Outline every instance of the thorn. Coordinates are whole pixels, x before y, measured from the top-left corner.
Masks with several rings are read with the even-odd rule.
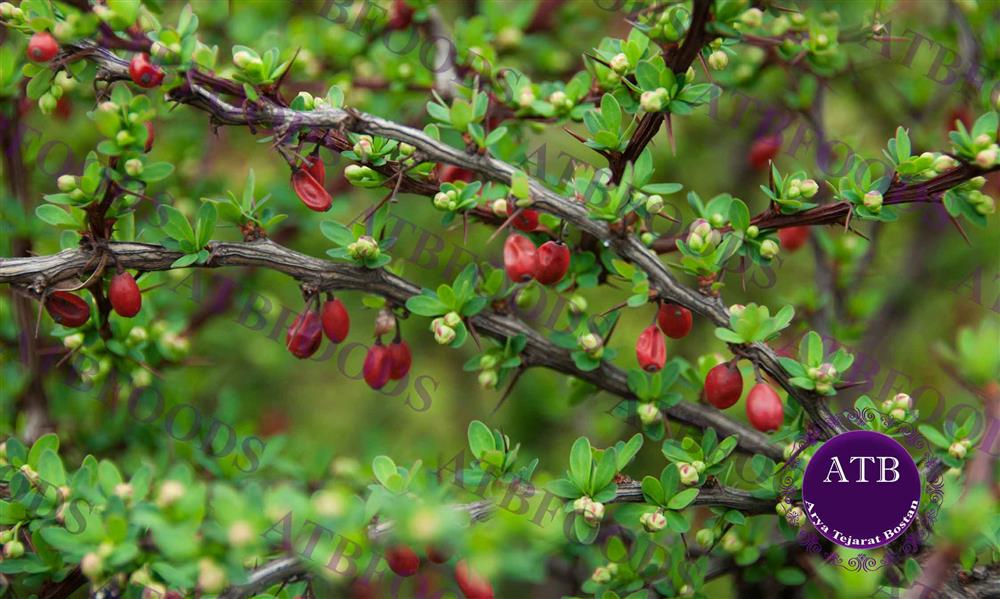
[[[675,156],[677,155],[675,138],[672,126],[672,121],[671,114],[667,112],[665,119],[666,127],[668,138],[670,144],[672,155]]]
[[[497,404],[490,415],[491,417],[496,414],[512,393],[514,387],[525,370],[523,366],[517,370]]]
[[[954,226],[955,226],[966,242],[970,246],[972,246],[971,240],[966,233],[958,220],[953,216],[949,214],[949,219]]]

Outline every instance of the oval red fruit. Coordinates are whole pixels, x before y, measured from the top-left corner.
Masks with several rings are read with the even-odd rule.
[[[129,64],[129,74],[134,83],[144,88],[152,88],[160,85],[164,77],[164,72],[158,67],[150,62],[147,54],[143,53],[139,53],[134,55]]]
[[[451,182],[460,181],[471,182],[473,179],[473,173],[466,169],[453,165],[441,165],[439,171],[438,178],[440,182]]]
[[[43,31],[33,34],[29,41],[26,54],[29,60],[42,63],[48,62],[54,58],[59,50],[59,45],[51,34]]]
[[[372,389],[377,390],[382,388],[389,381],[391,373],[391,362],[388,351],[388,348],[377,341],[369,350],[366,356],[363,368],[363,376],[365,381]]]
[[[318,181],[305,169],[300,168],[293,172],[291,180],[293,188],[300,199],[309,209],[319,212],[328,211],[332,204],[332,198]]]
[[[758,383],[752,388],[747,396],[746,407],[747,416],[751,424],[758,430],[765,432],[776,430],[782,425],[784,416],[782,403],[780,397],[771,387],[764,383]]]
[[[64,291],[53,291],[46,299],[45,308],[54,321],[63,326],[70,327],[79,327],[86,323],[90,315],[90,306],[84,299],[72,293]]]
[[[389,20],[386,27],[391,30],[399,30],[408,27],[412,21],[414,13],[414,9],[408,5],[404,0],[394,0],[389,12]]]
[[[659,371],[664,366],[666,358],[666,353],[665,340],[656,325],[649,325],[640,335],[636,344],[636,354],[640,367],[649,372]]]
[[[537,266],[534,277],[538,282],[547,285],[561,281],[568,271],[570,264],[570,253],[568,248],[564,243],[555,241],[547,241],[537,249]]]
[[[525,282],[531,280],[537,270],[538,263],[537,252],[534,244],[530,239],[518,234],[511,234],[505,241],[503,253],[505,269],[510,280],[514,282]]]
[[[743,387],[743,379],[738,367],[731,361],[714,366],[708,373],[705,380],[705,396],[708,403],[719,409],[726,409],[735,404],[741,398]]]
[[[410,348],[408,344],[405,340],[396,340],[388,346],[388,351],[390,362],[390,380],[399,380],[405,377],[410,369],[412,361],[412,356]]]
[[[748,160],[751,167],[756,170],[763,170],[767,168],[780,149],[782,140],[781,135],[775,134],[760,137],[754,140],[748,154]]]
[[[325,334],[333,343],[340,343],[348,336],[350,325],[350,317],[348,312],[341,300],[334,298],[326,301],[323,306],[322,311],[322,327]]]
[[[803,246],[810,236],[810,229],[808,226],[785,227],[778,230],[778,236],[782,247],[790,252],[794,252]]]
[[[442,564],[447,562],[451,557],[452,553],[448,548],[438,545],[428,545],[425,549],[425,553],[428,560],[429,561],[436,564]]]
[[[388,549],[385,553],[385,558],[391,570],[400,576],[406,577],[413,576],[419,570],[420,560],[416,553],[406,545],[397,545]]]
[[[304,359],[313,355],[318,349],[321,343],[322,335],[322,329],[320,318],[316,312],[307,308],[303,313],[298,316],[289,328],[286,337],[286,347],[297,358]]]
[[[456,582],[466,599],[493,599],[494,595],[492,587],[487,579],[480,575],[471,568],[465,560],[461,560],[456,564],[455,571]]]
[[[690,310],[680,305],[669,303],[665,303],[660,306],[657,316],[657,321],[660,328],[664,334],[673,339],[679,339],[688,335],[692,328],[692,314]]]
[[[114,276],[109,285],[108,297],[115,312],[121,316],[130,318],[136,315],[141,309],[141,292],[133,276],[128,271],[122,271]]]
[[[144,123],[147,133],[147,137],[144,146],[144,152],[147,153],[152,149],[155,138],[155,132],[151,122],[147,121]]]
[[[309,173],[321,186],[325,184],[325,165],[317,152],[306,157],[304,163],[304,167]]]
[[[531,232],[537,230],[539,223],[539,214],[537,210],[529,209],[521,209],[512,219],[511,224],[516,228],[525,232]]]

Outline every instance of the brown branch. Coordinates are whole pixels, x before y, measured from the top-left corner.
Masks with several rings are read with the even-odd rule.
[[[343,289],[363,291],[380,295],[396,305],[402,305],[411,297],[420,293],[419,286],[383,270],[372,270],[343,263],[335,263],[296,252],[266,239],[242,243],[212,242],[208,245],[211,255],[206,267],[236,266],[265,268],[281,272],[321,290]],[[606,362],[592,372],[577,369],[568,351],[561,349],[525,323],[512,315],[487,311],[471,319],[476,329],[502,341],[522,334],[528,343],[521,357],[528,366],[540,366],[579,378],[619,397],[632,398],[624,371]],[[69,249],[54,255],[0,259],[0,284],[9,284],[31,296],[38,297],[54,283],[81,275],[93,262],[93,254],[82,249]],[[746,452],[759,453],[781,460],[782,450],[765,435],[731,419],[715,408],[689,402],[681,402],[665,410],[668,417],[702,429],[714,427],[720,435],[738,435],[740,447]],[[147,271],[169,270],[181,253],[156,245],[133,243],[110,243],[107,249],[123,268]]]

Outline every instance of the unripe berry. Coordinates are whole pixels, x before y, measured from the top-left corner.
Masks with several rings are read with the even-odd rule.
[[[482,388],[489,390],[496,389],[498,382],[498,375],[496,371],[492,369],[486,369],[481,371],[478,377],[478,382]]]
[[[654,533],[659,531],[666,527],[667,521],[662,511],[660,510],[650,512],[646,512],[640,516],[640,523],[647,532]]]
[[[530,86],[525,86],[520,91],[518,95],[518,105],[524,109],[530,108],[534,102],[536,98],[533,91]]]
[[[863,199],[863,205],[872,212],[876,213],[880,212],[883,202],[883,197],[882,193],[876,190],[873,190],[866,193]]]
[[[647,426],[654,424],[660,419],[660,412],[656,405],[649,403],[642,403],[637,407],[637,412],[641,422]]]
[[[696,541],[698,545],[704,548],[710,547],[715,542],[715,533],[710,529],[704,528],[697,531],[696,536]]]
[[[801,182],[800,186],[801,193],[803,197],[807,198],[811,198],[815,196],[818,192],[819,188],[818,184],[815,180],[811,179],[806,179]]]
[[[508,217],[508,207],[509,205],[507,199],[497,199],[492,202],[490,206],[492,211],[496,216],[503,217]]]
[[[650,196],[646,199],[645,206],[646,211],[650,214],[657,214],[662,211],[664,204],[663,196],[656,194]]]
[[[664,107],[664,104],[662,96],[654,91],[644,91],[640,96],[640,106],[642,110],[649,113],[653,113],[661,111]]]
[[[456,336],[456,333],[454,329],[442,323],[439,326],[434,328],[434,335],[436,343],[443,345],[447,345],[453,342]]]
[[[680,477],[681,483],[685,485],[693,485],[697,483],[699,479],[699,473],[694,467],[694,466],[688,463],[681,462],[676,464]]]
[[[629,62],[627,56],[623,53],[619,53],[612,58],[609,63],[611,67],[616,73],[621,74],[625,72],[629,66]]]
[[[967,452],[967,447],[963,443],[959,442],[955,442],[949,447],[948,452],[953,458],[958,459],[962,459],[966,456]]]
[[[178,481],[170,480],[162,482],[157,496],[156,503],[161,508],[170,506],[183,497],[186,490],[183,484]]]
[[[763,21],[763,12],[757,8],[750,8],[742,13],[740,16],[740,22],[748,28],[755,28],[760,27]]]
[[[975,160],[976,165],[984,169],[989,168],[997,163],[998,153],[996,146],[992,146],[977,153]]]
[[[766,259],[773,259],[780,251],[779,245],[774,241],[770,239],[766,239],[761,242],[760,251],[761,256]]]
[[[558,108],[563,108],[567,107],[568,98],[564,92],[560,90],[551,93],[548,99],[549,103],[552,104]],[[571,101],[569,104],[572,105]]]
[[[82,333],[76,333],[67,336],[63,338],[63,342],[64,346],[68,349],[75,349],[81,346],[84,340],[84,337]]]
[[[734,304],[728,307],[728,311],[730,315],[738,317],[744,313],[746,307],[742,304]]]
[[[85,554],[80,563],[81,572],[89,579],[93,581],[100,577],[103,569],[103,560],[96,552],[90,552]]]
[[[65,192],[69,192],[77,188],[77,177],[70,175],[63,175],[57,178],[57,186],[59,190]]]
[[[785,515],[786,522],[792,526],[801,527],[805,524],[805,514],[801,507],[795,506],[788,510]]]
[[[721,50],[716,50],[709,55],[708,62],[709,66],[714,70],[724,70],[728,64],[729,60],[728,54]]]
[[[24,553],[24,546],[20,541],[15,539],[4,544],[3,549],[4,558],[15,559],[21,557]]]
[[[202,558],[199,563],[198,587],[206,593],[215,595],[220,592],[225,588],[227,579],[224,571],[209,558]]]
[[[744,545],[735,532],[729,530],[723,537],[720,543],[721,548],[726,552],[732,554],[737,553],[743,549]]]

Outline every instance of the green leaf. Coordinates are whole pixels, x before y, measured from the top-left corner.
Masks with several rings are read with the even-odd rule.
[[[469,425],[468,430],[468,439],[472,453],[478,460],[485,451],[495,449],[494,438],[492,433],[488,427],[482,422],[474,419]]]
[[[663,505],[665,502],[665,497],[663,487],[657,479],[651,476],[647,476],[643,478],[641,485],[642,490],[647,502],[658,505]]]
[[[678,510],[685,508],[697,497],[699,490],[696,488],[688,488],[676,494],[668,501],[667,506],[669,509]]]
[[[193,253],[189,254],[185,254],[176,260],[171,264],[171,268],[181,268],[189,266],[194,263],[198,261],[199,257],[198,253]]]
[[[406,306],[409,311],[417,315],[429,317],[442,315],[449,311],[449,307],[438,299],[432,292],[426,290],[425,294],[414,296],[407,300]]]
[[[321,233],[336,244],[340,246],[347,246],[355,241],[355,237],[349,229],[340,223],[333,221],[323,221],[320,225]]]
[[[167,222],[161,226],[162,231],[169,237],[178,241],[188,241],[194,245],[195,241],[194,232],[189,222],[177,209],[172,206],[163,205],[162,209],[166,214],[167,218]]]
[[[157,162],[144,165],[142,172],[139,178],[146,182],[155,182],[166,178],[173,172],[174,167],[171,163],[165,162]]]
[[[567,479],[556,479],[549,482],[546,487],[550,492],[559,497],[567,499],[575,499],[583,495],[583,491],[576,486],[573,482]]]
[[[372,467],[374,476],[384,486],[389,487],[391,477],[397,475],[397,468],[392,459],[384,455],[380,455],[373,459]]]
[[[608,448],[602,455],[593,474],[593,479],[591,482],[592,491],[600,490],[612,482],[617,471],[616,451],[612,448]]]
[[[944,449],[948,449],[951,444],[948,439],[941,434],[937,429],[929,425],[922,424],[918,426],[919,432],[929,441],[940,448]]]
[[[64,226],[75,227],[79,225],[68,211],[52,204],[42,204],[36,208],[35,213],[39,219],[48,224],[56,226]]]
[[[204,201],[199,209],[196,222],[196,244],[202,248],[206,246],[213,236],[218,215],[214,202]]]
[[[42,453],[47,450],[58,452],[60,442],[58,436],[54,433],[47,433],[37,439],[30,449],[27,458],[28,465],[37,470],[40,458]]]
[[[591,480],[592,458],[591,446],[589,440],[585,437],[579,437],[574,443],[571,449],[570,458],[570,476],[574,483],[581,489],[589,489]]]

